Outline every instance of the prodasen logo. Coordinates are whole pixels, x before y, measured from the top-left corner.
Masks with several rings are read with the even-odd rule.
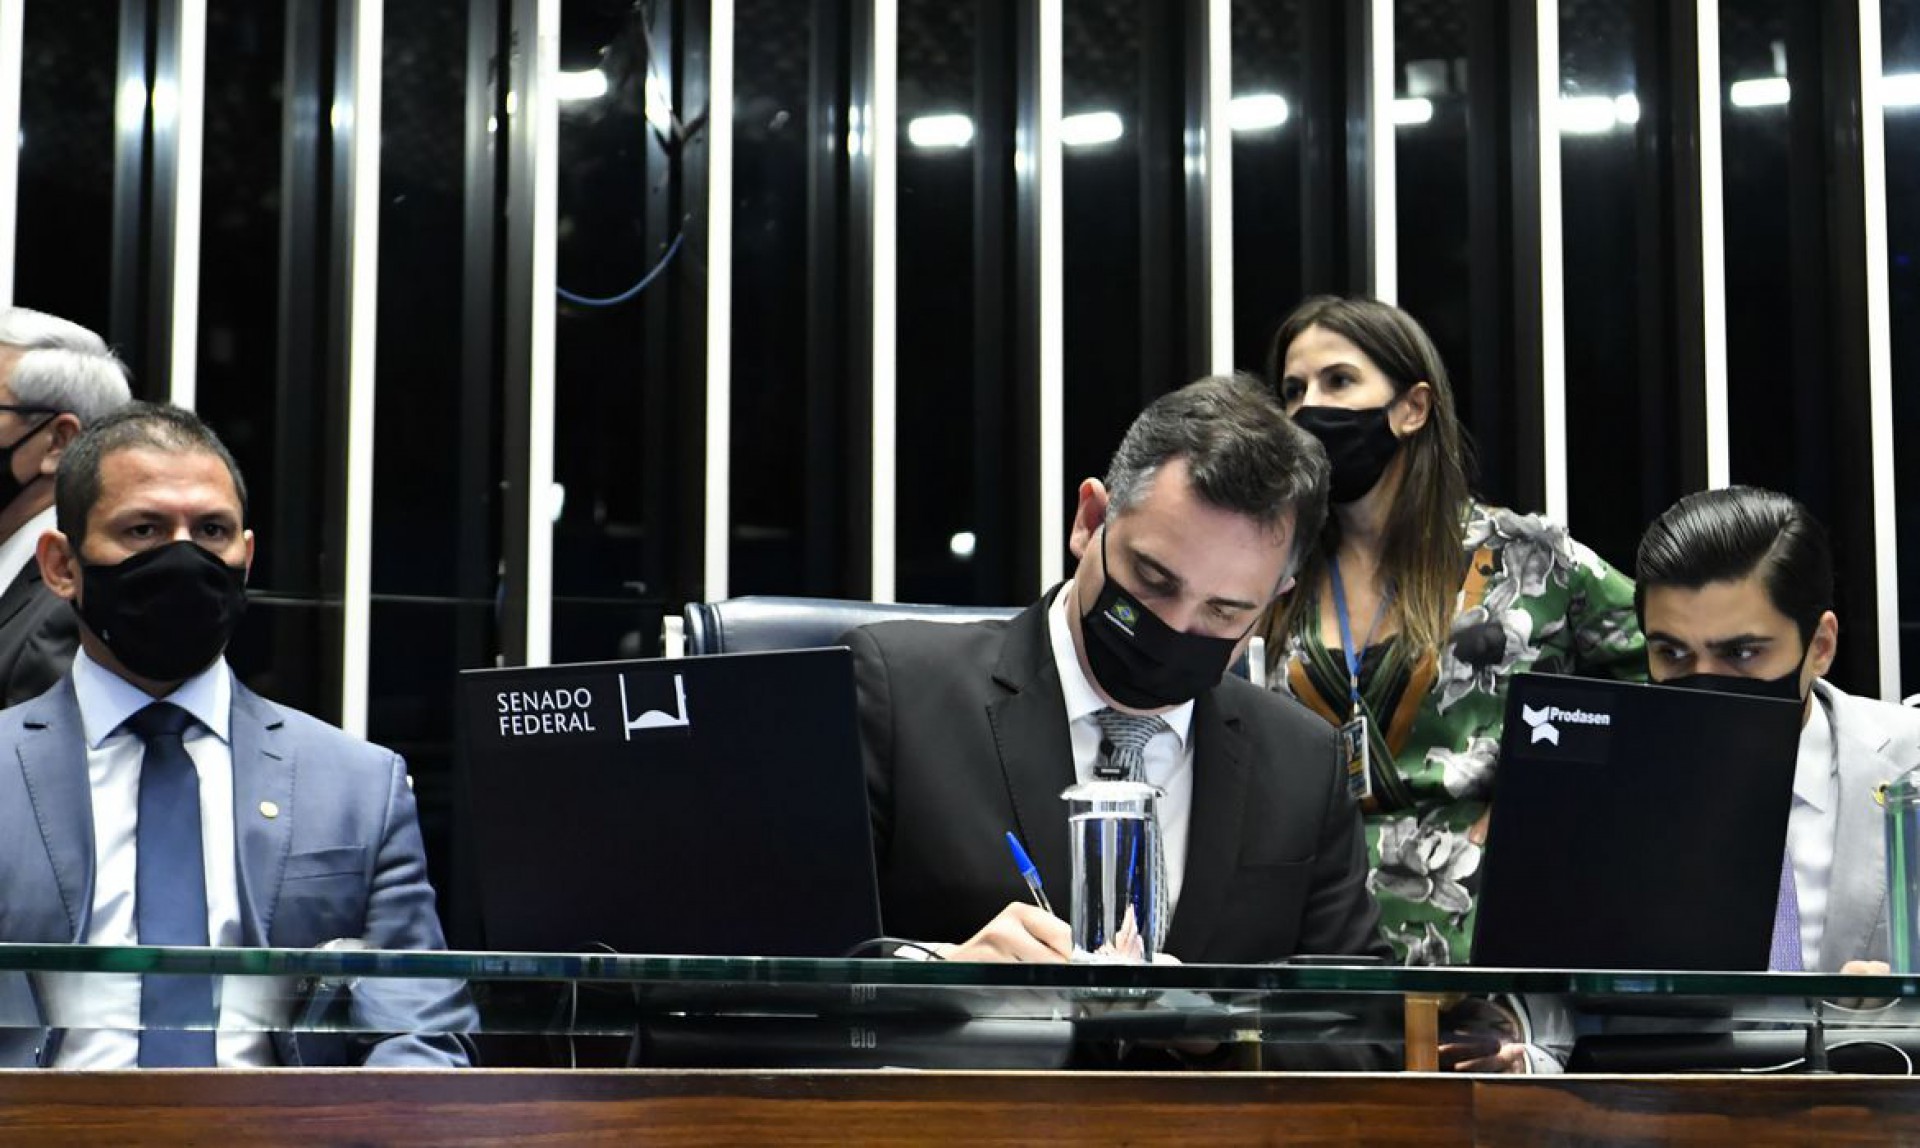
[[[1547,724],[1551,711],[1551,707],[1545,707],[1537,710],[1523,704],[1522,715],[1525,721],[1531,728],[1531,745],[1546,741],[1557,746],[1559,742],[1558,730],[1552,724]]]
[[[1530,745],[1544,742],[1559,746],[1559,731],[1553,722],[1600,727],[1611,727],[1612,715],[1576,709],[1570,710],[1551,705],[1536,708],[1522,704],[1522,717],[1531,730]]]

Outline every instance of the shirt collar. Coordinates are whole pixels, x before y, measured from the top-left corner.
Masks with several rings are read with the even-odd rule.
[[[1827,712],[1827,703],[1816,693],[1810,702],[1800,741],[1792,790],[1796,799],[1820,811],[1825,811],[1833,792],[1832,779],[1837,770],[1837,755],[1834,743],[1834,730]]]
[[[204,728],[225,743],[229,740],[232,689],[230,672],[223,656],[183,683],[164,699],[156,699],[90,658],[83,646],[76,652],[71,672],[88,750],[96,750],[134,714],[157,700],[167,701],[187,711]]]
[[[1058,588],[1048,612],[1048,624],[1051,648],[1061,683],[1069,724],[1109,707],[1095,689],[1082,668],[1079,656],[1074,646],[1067,611],[1074,596],[1074,584],[1070,579]],[[1190,700],[1160,715],[1173,731],[1183,747],[1187,744],[1192,721],[1194,702]]]

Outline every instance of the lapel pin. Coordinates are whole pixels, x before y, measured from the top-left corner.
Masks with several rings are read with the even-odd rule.
[[[269,801],[261,801],[258,808],[261,814],[268,819],[274,819],[278,817],[280,811],[279,807],[275,802]]]

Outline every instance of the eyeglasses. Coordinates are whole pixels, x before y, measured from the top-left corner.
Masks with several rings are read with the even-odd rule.
[[[9,412],[21,415],[38,414],[57,414],[61,413],[60,409],[41,406],[10,404],[0,404],[0,412]]]

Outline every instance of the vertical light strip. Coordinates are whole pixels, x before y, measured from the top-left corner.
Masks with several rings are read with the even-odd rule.
[[[1708,489],[1722,488],[1730,483],[1730,466],[1723,170],[1721,143],[1721,103],[1719,57],[1718,0],[1696,0],[1698,162],[1700,195],[1702,320],[1706,480]]]
[[[1393,114],[1396,80],[1393,0],[1370,0],[1368,33],[1369,59],[1367,115],[1373,263],[1370,272],[1373,296],[1385,303],[1397,302],[1397,222],[1396,127]]]
[[[205,0],[180,0],[179,56],[174,91],[168,92],[164,84],[157,85],[153,94],[156,137],[163,137],[171,117],[176,141],[176,186],[174,199],[171,336],[170,399],[176,405],[192,410],[197,398],[196,381],[204,129],[207,12]]]
[[[871,503],[871,599],[878,602],[893,602],[896,596],[896,493],[897,471],[896,418],[897,355],[897,182],[898,0],[872,0],[872,99],[864,121],[872,192]]]
[[[1231,104],[1231,0],[1208,0],[1206,23],[1207,49],[1207,104],[1204,115],[1207,205],[1210,329],[1209,370],[1211,374],[1228,375],[1235,370],[1234,335],[1235,308]]]
[[[336,92],[335,130],[352,130],[347,251],[349,262],[347,313],[347,455],[346,459],[341,726],[358,737],[367,733],[370,662],[372,548],[379,250],[383,31],[384,0],[355,0],[352,51],[352,89],[344,108]]]
[[[538,0],[535,10],[534,65],[523,111],[531,117],[533,187],[530,208],[531,238],[529,344],[530,364],[527,497],[526,665],[543,666],[551,662],[552,562],[555,497],[553,476],[555,401],[555,362],[558,129],[557,79],[559,54],[560,0]]]
[[[713,0],[710,21],[709,74],[709,106],[705,129],[708,143],[706,348],[703,550],[703,593],[709,601],[728,596],[730,513],[731,318],[732,222],[734,12],[732,0]]]
[[[1064,578],[1065,526],[1064,511],[1065,486],[1064,467],[1063,212],[1061,123],[1063,75],[1062,0],[1040,0],[1037,4],[1037,137],[1033,162],[1038,196],[1037,228],[1038,318],[1036,341],[1038,358],[1039,446],[1039,586],[1043,590]]]
[[[1889,251],[1887,215],[1880,0],[1859,0],[1861,142],[1863,181],[1869,410],[1872,428],[1871,449],[1872,517],[1874,522],[1876,611],[1881,697],[1898,702],[1902,691],[1900,646],[1894,425],[1890,336]]]
[[[1540,0],[1536,7],[1537,39],[1538,176],[1540,269],[1540,367],[1544,512],[1558,523],[1566,524],[1569,510],[1565,412],[1564,266],[1562,244],[1562,195],[1559,130],[1558,0]]]
[[[25,0],[0,0],[0,308],[11,306],[13,296],[18,210],[18,188]]]

